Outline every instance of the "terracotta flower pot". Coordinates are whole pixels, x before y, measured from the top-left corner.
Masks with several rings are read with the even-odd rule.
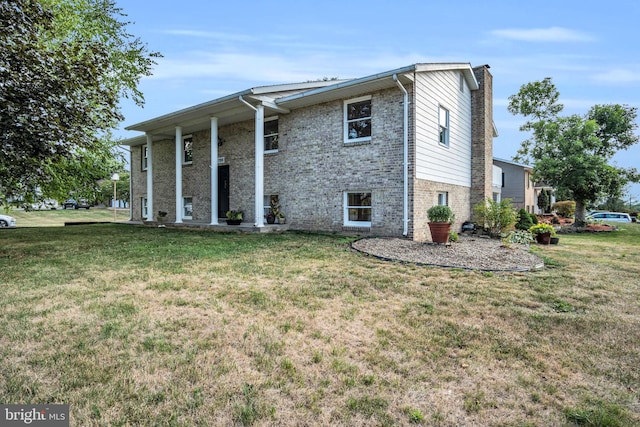
[[[551,234],[552,233],[548,232],[546,233],[540,233],[536,234],[536,241],[540,244],[548,245],[550,244]]]
[[[451,224],[447,222],[428,222],[431,234],[432,240],[435,243],[444,243],[444,244],[448,243],[449,237],[449,233],[451,228]]]

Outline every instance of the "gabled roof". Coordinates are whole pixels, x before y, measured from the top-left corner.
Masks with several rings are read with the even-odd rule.
[[[245,102],[255,105],[261,102],[265,107],[265,116],[289,112],[290,110],[307,106],[356,96],[398,86],[395,79],[405,83],[412,81],[415,73],[452,70],[461,70],[471,90],[479,89],[470,63],[437,63],[435,64],[416,64],[356,79],[321,81],[256,87],[170,113],[142,122],[128,126],[124,129],[144,132],[151,135],[155,140],[175,137],[175,127],[181,126],[185,134],[209,128],[211,117],[218,117],[218,126],[254,119],[254,111],[249,108]],[[138,136],[120,142],[131,146],[144,144],[147,138]]]

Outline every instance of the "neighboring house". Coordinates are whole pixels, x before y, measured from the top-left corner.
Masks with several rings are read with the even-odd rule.
[[[543,189],[547,190],[551,192],[551,204],[555,203],[555,198],[552,187],[534,184],[531,175],[534,167],[503,159],[493,158],[493,165],[502,169],[502,181],[501,198],[504,199],[508,198],[512,199],[513,205],[516,209],[524,208],[527,212],[537,214],[542,213],[537,205],[538,196]]]
[[[426,210],[435,204],[447,204],[455,211],[458,229],[462,222],[470,219],[473,206],[492,196],[492,139],[495,133],[492,118],[492,77],[486,65],[474,68],[465,63],[417,64],[353,80],[325,81],[257,87],[126,127],[146,134],[122,142],[131,147],[131,220],[155,221],[159,211],[167,212],[166,221],[171,223],[216,226],[224,222],[225,212],[230,209],[244,211],[244,221],[259,229],[265,226],[265,214],[271,201],[277,200],[290,228],[303,230],[346,231],[429,240]]]

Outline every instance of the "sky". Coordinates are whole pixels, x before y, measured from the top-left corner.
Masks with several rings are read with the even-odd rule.
[[[516,93],[523,84],[551,77],[560,94],[560,102],[564,104],[563,115],[586,114],[592,105],[614,103],[640,107],[640,1],[622,0],[608,7],[606,2],[590,0],[519,1],[511,0],[461,0],[455,1],[407,0],[399,2],[373,1],[286,1],[154,0],[115,0],[130,21],[129,31],[163,56],[154,68],[153,75],[142,80],[140,86],[146,101],[144,109],[125,99],[121,105],[125,119],[115,136],[127,138],[140,134],[123,130],[127,126],[256,86],[300,82],[325,78],[358,78],[421,62],[465,62],[475,66],[488,64],[493,77],[494,119],[499,135],[494,141],[493,156],[511,160],[527,135],[518,130],[524,119],[507,112],[508,97]],[[640,169],[640,148],[640,144],[614,157],[615,165]],[[640,184],[627,187],[627,196],[640,201]]]

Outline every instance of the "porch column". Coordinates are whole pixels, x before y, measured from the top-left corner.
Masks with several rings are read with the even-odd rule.
[[[264,106],[260,104],[256,106],[255,119],[255,227],[264,227]]]
[[[153,160],[152,137],[150,134],[146,134],[147,146],[147,169],[146,174],[147,183],[146,181],[147,205],[147,215],[146,217],[147,221],[152,221],[154,217],[153,198]]]
[[[211,225],[218,225],[218,117],[211,117],[211,137],[210,146],[211,166],[210,164],[211,172],[211,186],[210,190],[211,204]]]
[[[182,223],[182,206],[183,202],[182,198],[182,127],[176,127],[175,142],[175,172],[176,176],[175,183],[175,223]]]

